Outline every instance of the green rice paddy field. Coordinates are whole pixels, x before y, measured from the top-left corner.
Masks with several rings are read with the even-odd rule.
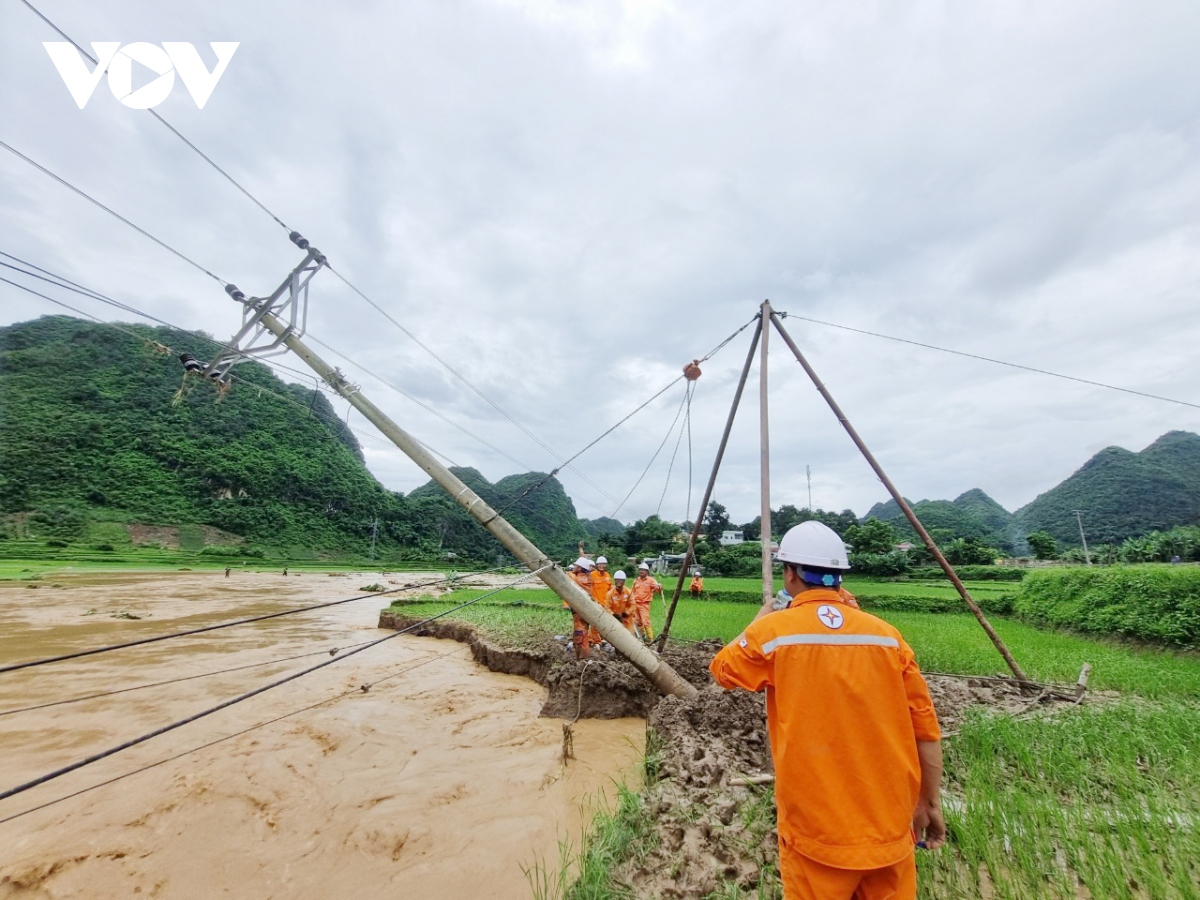
[[[1025,898],[1200,898],[1200,656],[1039,630],[1016,620],[992,616],[997,629],[1027,673],[1038,681],[1072,683],[1084,661],[1093,664],[1092,688],[1107,695],[1049,717],[1015,717],[978,709],[945,742],[947,768],[945,794],[951,844],[939,852],[919,854],[921,899],[968,897]],[[1002,661],[970,614],[900,611],[876,610],[905,635],[925,672],[1003,674]],[[574,898],[611,898],[631,896],[606,875],[616,862],[640,851],[647,837],[637,796],[624,791],[617,812],[597,818],[592,838],[575,862],[581,877],[564,892]],[[522,640],[566,631],[568,618],[560,603],[543,590],[512,590],[453,614],[500,635]],[[755,614],[754,603],[683,598],[675,620],[674,635],[685,640],[734,637]],[[950,585],[858,581],[846,585],[855,595],[936,599],[955,596]],[[408,615],[433,615],[480,592],[462,591],[432,601],[404,605]],[[705,579],[708,592],[741,592],[752,599],[760,588],[752,579]],[[713,897],[778,897],[778,888],[769,876],[750,894],[728,884]],[[990,582],[970,585],[978,599],[1014,591],[1015,585]],[[655,625],[661,627],[663,610],[655,608]]]

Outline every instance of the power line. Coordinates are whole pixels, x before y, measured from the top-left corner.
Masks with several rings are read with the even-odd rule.
[[[526,471],[533,471],[535,467],[518,459],[439,411],[398,385],[316,337],[310,336],[311,341],[322,347],[348,364],[368,375],[479,443]],[[580,498],[598,512],[603,513],[603,509],[590,501]],[[532,508],[526,507],[527,511],[533,512]]]
[[[921,342],[798,315],[779,312],[780,318],[788,317],[824,326],[958,356],[986,362],[1083,384],[1193,408],[1200,409],[1199,404],[1059,373],[1039,368]]]
[[[138,232],[193,267],[225,286],[228,283],[203,266],[172,247],[93,197],[1,140],[0,146],[88,201]]]
[[[329,264],[329,269],[348,287],[384,316],[453,375],[556,459],[562,458],[557,453],[528,428],[500,406],[447,361],[440,356]],[[292,229],[219,165],[155,111],[149,110],[151,114],[279,225],[292,235]],[[7,149],[128,224],[186,261],[192,262],[181,254],[72,185],[4,143]],[[98,61],[28,0],[22,0],[25,6],[93,63],[98,66]],[[604,496],[615,502],[615,498],[581,472],[571,469],[575,474]],[[225,286],[226,282],[203,270]]]
[[[367,643],[363,642],[344,648],[335,648],[310,652],[254,663],[227,668],[109,691],[99,692],[51,702],[0,711],[0,717],[104,698],[147,689],[159,687],[256,668],[280,664],[285,662],[322,655],[334,656],[341,651]]]
[[[690,394],[695,382],[689,382],[685,394],[685,401],[687,401],[688,415],[685,421],[686,428],[681,428],[673,452],[668,468],[663,489],[655,515],[661,515],[661,510],[670,482],[673,468],[686,429],[689,435],[689,461],[690,459]],[[690,497],[690,483],[689,485],[689,499]]]
[[[4,251],[0,251],[1,255],[45,274],[47,278],[3,262],[0,265],[72,292],[142,317],[178,332],[190,335],[223,350],[228,346],[202,333],[191,331],[81,285]],[[0,278],[11,285],[101,324],[115,329],[138,340],[147,341],[145,337],[43,294],[18,283]],[[314,395],[318,392],[339,396],[322,386],[314,374],[289,367],[274,360],[255,360],[270,369],[282,370],[296,377],[314,380]],[[230,373],[229,378],[304,410],[312,416],[312,408],[295,399]],[[392,444],[375,433],[345,425],[343,429],[348,428],[361,436],[391,448]],[[459,465],[447,456],[433,448],[423,444],[427,450],[454,465]],[[176,352],[168,347],[168,352]]]
[[[334,275],[440,364],[456,378],[491,406],[505,418],[540,446],[556,460],[561,460],[562,456],[521,422],[508,412],[426,344],[400,322],[329,264],[328,267]],[[615,498],[581,472],[571,466],[571,471],[600,493],[610,500],[616,502]],[[560,464],[555,471],[570,467],[571,459]]]
[[[638,478],[620,504],[613,511],[609,517],[615,519],[616,515],[637,489],[671,436],[687,401],[687,394],[685,389],[685,394],[680,403],[676,413],[663,439]]]
[[[680,374],[663,388],[572,456],[562,463],[539,482],[530,487],[496,514],[497,518],[516,503],[542,487],[561,470],[590,449],[644,409],[665,393],[680,380],[687,376]],[[693,364],[697,364],[711,358],[728,344],[739,334],[757,320],[757,315],[741,326],[700,359],[695,360]]]
[[[215,170],[285,230],[291,232],[290,228],[282,220],[220,166],[160,115],[155,109],[146,110],[164,126],[209,164]],[[58,34],[75,47],[78,51],[95,65],[99,64],[97,59],[75,41],[39,10],[28,0],[21,0],[22,3]]]
[[[5,251],[0,250],[0,255],[35,271],[25,271],[16,266],[0,262],[4,266],[34,278],[114,307],[141,317],[173,330],[188,334],[205,341],[220,349],[227,349],[227,345],[205,334],[189,330],[89,288]],[[304,371],[290,367],[274,360],[255,360],[275,369],[285,371],[295,376],[307,379],[316,379],[311,371]]]
[[[270,725],[362,692],[362,688],[355,688],[282,715],[205,743],[90,786],[14,814],[0,820],[0,824],[6,823],[144,772]],[[452,650],[434,656],[369,683],[371,687],[452,655],[458,651]]]
[[[470,573],[450,578],[441,578],[431,581],[411,584],[400,587],[333,601],[200,627],[71,653],[0,666],[0,674],[134,647],[176,638],[189,636],[286,616],[323,609],[351,602],[368,599],[439,584],[462,580],[466,578],[497,571],[503,566],[476,573]]]
[[[239,695],[216,705],[125,742],[70,764],[4,791],[0,791],[0,800],[6,799],[94,763],[237,704],[365,651],[416,629],[531,578],[554,565],[550,564],[533,571],[502,587],[444,611],[434,616],[378,639],[368,642],[341,655],[301,670]]]
[[[180,332],[191,334],[218,347],[225,347],[219,341],[202,334],[194,333],[128,305],[112,299],[91,289],[76,284],[58,275],[5,252],[0,250],[0,254],[46,274],[51,278],[45,278],[0,261],[0,265],[47,282],[51,284],[144,317]],[[91,314],[23,285],[0,276],[0,282],[4,282],[75,313],[118,331],[137,340],[145,342],[147,338],[111,322],[105,321]],[[231,378],[299,408],[311,414],[311,408],[290,397],[280,394],[262,386],[248,382],[231,372]],[[352,365],[358,366],[374,377],[379,377],[329,345],[314,337],[314,341]],[[526,503],[522,503],[520,508],[552,529],[555,527],[553,522]],[[391,448],[391,444],[372,432],[365,432],[347,425],[352,431]],[[424,443],[418,441],[430,452],[440,457],[453,466],[460,465],[445,454]],[[278,367],[302,376],[316,378],[310,374],[303,373],[275,363]],[[396,386],[388,384],[396,390],[420,405],[425,405]],[[462,430],[491,448],[492,445],[457,425]],[[526,465],[510,457],[518,466]],[[59,279],[67,284],[61,284],[50,279]],[[446,421],[453,425],[457,424],[443,416]],[[264,365],[271,365],[270,361],[262,361]],[[588,503],[599,511],[604,512],[593,504]],[[425,407],[436,414],[441,415],[429,407]],[[318,383],[316,390],[321,390]],[[492,448],[502,453],[498,448]]]

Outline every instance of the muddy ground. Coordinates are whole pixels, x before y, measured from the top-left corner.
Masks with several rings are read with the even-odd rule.
[[[777,839],[771,782],[773,778],[764,696],[717,688],[708,673],[708,664],[721,645],[715,642],[670,645],[663,658],[701,691],[695,701],[659,697],[632,665],[601,650],[590,664],[576,661],[562,644],[549,640],[538,646],[508,647],[464,623],[441,621],[422,626],[418,632],[468,643],[475,659],[495,671],[525,675],[549,688],[541,715],[561,718],[639,716],[647,719],[648,780],[643,789],[645,810],[654,819],[650,837],[633,857],[620,864],[615,877],[641,899],[705,897],[726,882],[770,897],[776,888]],[[1011,714],[1034,714],[1065,706],[1065,698],[1030,694],[1005,679],[928,675],[927,680],[944,733],[956,730],[970,707],[984,707]],[[384,612],[380,626],[403,628],[417,620]]]

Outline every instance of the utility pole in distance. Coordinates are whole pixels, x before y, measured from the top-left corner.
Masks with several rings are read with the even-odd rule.
[[[808,510],[811,514],[813,508],[812,503],[811,480],[811,469],[810,465],[806,465],[806,473],[808,493]]]
[[[1091,566],[1092,564],[1081,519],[1081,511],[1075,509],[1074,513],[1077,519],[1078,526],[1085,555],[1086,565]]]

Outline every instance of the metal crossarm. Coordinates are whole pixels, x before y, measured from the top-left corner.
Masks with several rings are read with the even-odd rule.
[[[310,247],[302,237],[294,242],[307,251],[305,258],[283,281],[273,293],[264,298],[246,297],[234,284],[226,285],[226,292],[234,299],[243,304],[243,324],[226,349],[215,358],[204,371],[205,376],[220,382],[226,381],[231,367],[248,358],[265,358],[288,353],[284,341],[287,336],[301,337],[306,333],[310,282],[321,269],[327,267],[327,258],[315,248]],[[263,318],[269,314],[286,326],[283,334],[274,334],[263,325]]]

